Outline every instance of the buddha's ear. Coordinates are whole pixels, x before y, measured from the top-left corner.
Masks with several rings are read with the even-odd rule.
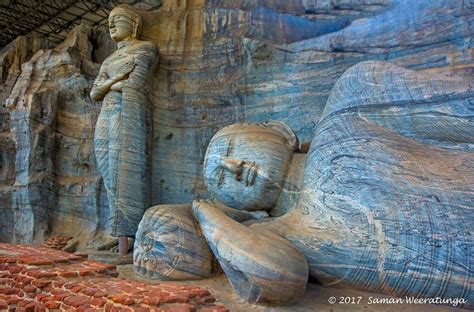
[[[299,147],[299,141],[296,135],[293,131],[289,126],[282,122],[276,121],[268,121],[263,124],[263,125],[271,128],[278,131],[281,135],[286,138],[289,144],[290,148],[294,151],[296,151]]]
[[[138,33],[139,23],[137,20],[134,20],[133,23],[133,39],[138,39],[139,35]]]

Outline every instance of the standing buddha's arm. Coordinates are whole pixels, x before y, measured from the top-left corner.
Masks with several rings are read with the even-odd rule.
[[[92,89],[90,95],[93,100],[99,101],[103,100],[105,96],[111,89],[112,85],[124,79],[126,79],[129,74],[134,70],[135,66],[134,62],[128,62],[121,66],[117,72],[114,77],[110,77],[106,74],[107,64],[102,64],[99,74],[94,82],[93,88]]]
[[[134,54],[133,62],[135,66],[133,70],[130,74],[127,80],[123,82],[126,87],[137,90],[141,90],[146,83],[152,66],[157,60],[158,52],[157,54],[157,49],[153,43],[149,42],[142,42],[142,44],[139,48]],[[122,81],[116,84],[121,85]],[[111,88],[114,89],[115,85]]]

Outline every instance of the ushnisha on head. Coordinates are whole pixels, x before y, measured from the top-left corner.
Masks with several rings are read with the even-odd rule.
[[[213,136],[207,149],[204,164],[204,179],[209,191],[217,200],[230,207],[242,210],[268,210],[276,204],[282,190],[293,154],[298,147],[298,139],[290,128],[283,123],[275,122],[252,124],[247,123],[233,124],[222,129]]]
[[[142,20],[136,9],[129,5],[125,4],[122,4],[117,6],[110,12],[108,22],[109,20],[109,28],[111,37],[114,41],[119,42],[126,40],[130,41],[131,40],[138,39],[141,29],[142,24]]]

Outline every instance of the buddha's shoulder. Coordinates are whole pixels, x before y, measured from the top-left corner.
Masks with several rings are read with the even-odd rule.
[[[158,47],[153,42],[149,41],[139,40],[135,40],[127,49],[129,53],[150,53],[157,54],[158,52]]]

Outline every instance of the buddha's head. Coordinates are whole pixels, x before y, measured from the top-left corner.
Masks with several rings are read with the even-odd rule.
[[[204,179],[208,189],[217,200],[230,207],[242,210],[267,210],[273,207],[276,203],[282,190],[293,154],[298,146],[298,141],[295,135],[289,127],[282,123],[276,122],[267,122],[269,123],[253,124],[243,123],[230,125],[217,132],[211,140],[207,149],[204,164]]]
[[[109,29],[111,38],[116,42],[120,42],[126,40],[130,40],[137,39],[141,28],[142,22],[141,18],[136,9],[129,5],[125,4],[122,4],[117,6],[110,12],[108,22],[109,20]]]

